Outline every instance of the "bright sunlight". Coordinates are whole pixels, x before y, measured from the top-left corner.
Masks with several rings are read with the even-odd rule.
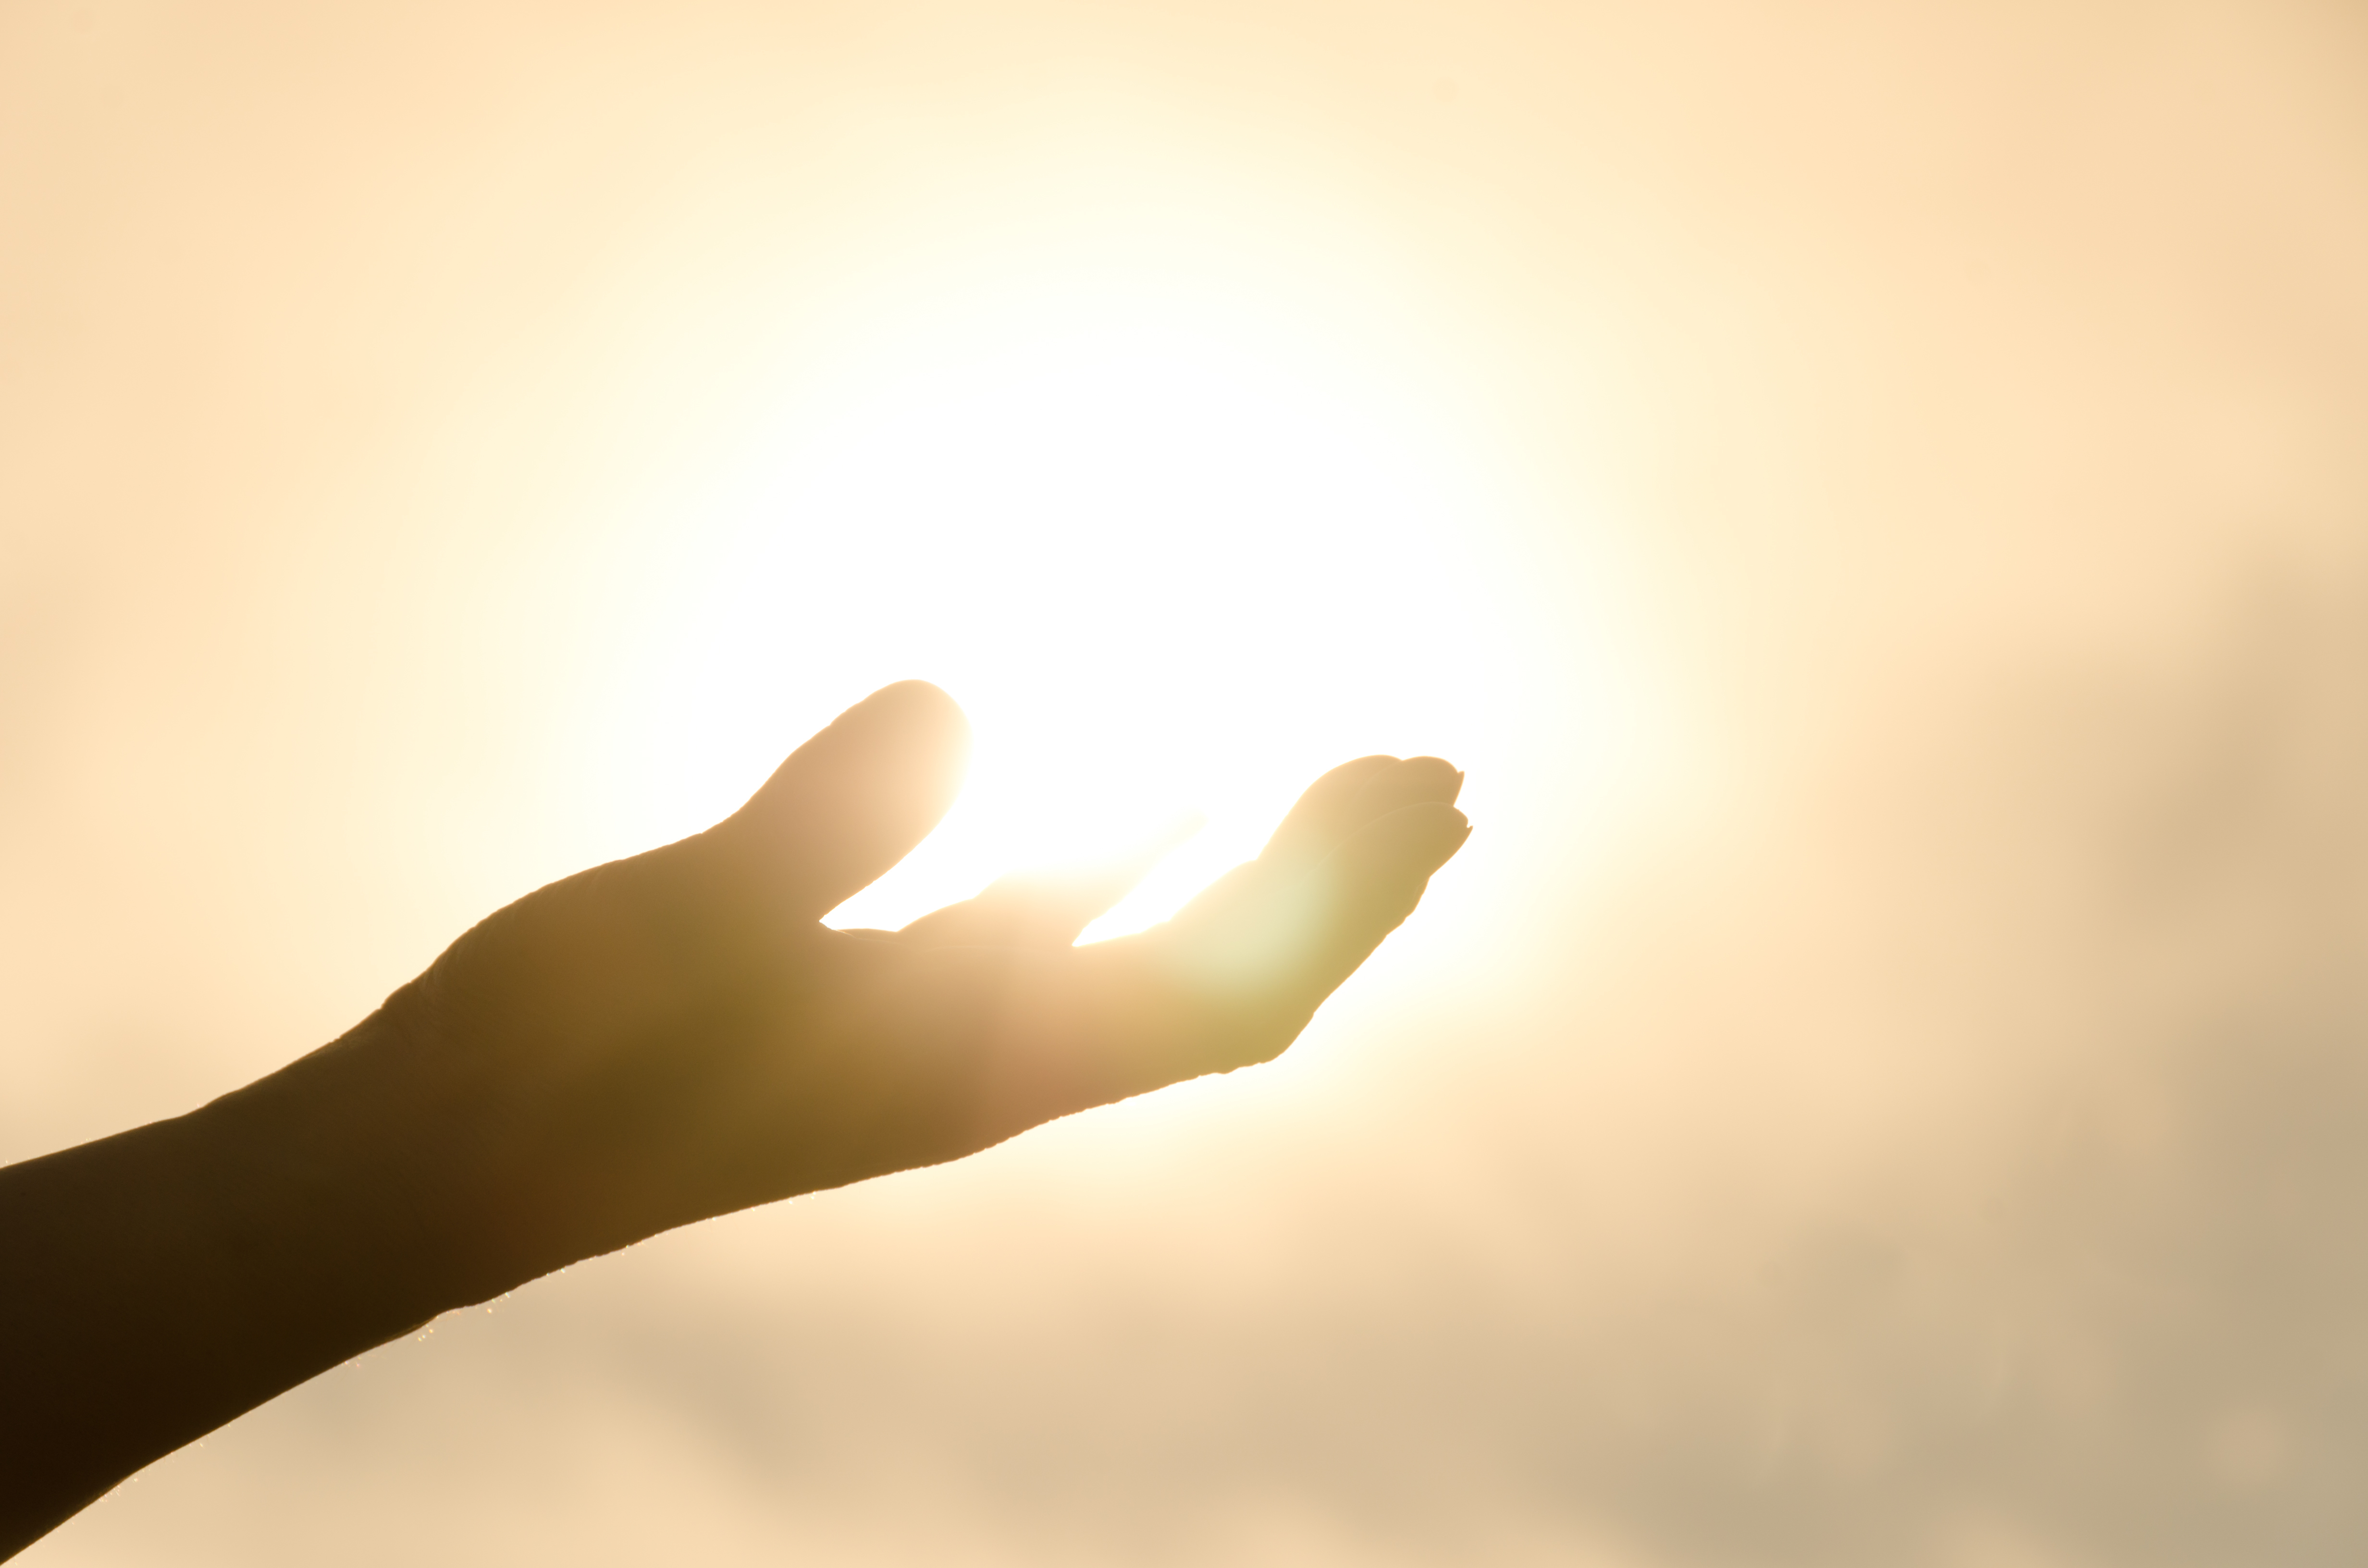
[[[669,578],[672,617],[647,628],[627,677],[666,744],[643,754],[637,805],[673,830],[712,814],[764,776],[780,733],[746,718],[777,710],[785,687],[831,707],[886,680],[917,675],[946,686],[971,713],[979,743],[966,794],[939,835],[897,872],[840,911],[838,924],[896,925],[1013,869],[1106,856],[1200,818],[1206,824],[1088,937],[1140,927],[1250,853],[1306,780],[1339,760],[1381,749],[1480,757],[1521,686],[1488,585],[1506,508],[1437,388],[1426,390],[1404,334],[1349,338],[1302,278],[1209,280],[1124,260],[948,293],[870,338],[858,374],[807,381],[696,506],[695,542],[649,567]]]

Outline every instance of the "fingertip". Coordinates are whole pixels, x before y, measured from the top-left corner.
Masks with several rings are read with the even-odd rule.
[[[1450,763],[1434,756],[1418,756],[1403,760],[1373,774],[1363,782],[1347,816],[1352,826],[1378,821],[1406,807],[1421,803],[1436,803],[1452,807],[1460,791],[1462,778]]]
[[[927,680],[906,679],[879,688],[842,713],[832,726],[862,729],[887,728],[959,746],[966,756],[970,740],[970,727],[965,714],[950,694]]]
[[[969,722],[949,694],[927,681],[905,680],[881,688],[849,708],[791,755],[739,811],[719,826],[718,843],[753,844],[780,908],[809,917],[820,916],[893,866],[934,828],[959,793],[969,759]]]
[[[939,709],[959,716],[962,710],[951,696],[934,683],[919,678],[909,678],[891,683],[877,689],[855,706],[867,709],[875,705],[908,705]]]
[[[966,716],[951,696],[926,680],[909,679],[881,687],[842,713],[817,740],[826,739],[825,748],[866,755],[876,767],[895,777],[903,790],[913,791],[924,802],[934,800],[934,814],[941,814],[959,791],[970,761],[972,733]]]

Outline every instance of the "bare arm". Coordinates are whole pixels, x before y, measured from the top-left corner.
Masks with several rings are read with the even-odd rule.
[[[552,884],[490,916],[340,1040],[188,1115],[0,1170],[0,1556],[17,1551],[144,1464],[346,1358],[559,1267],[703,1217],[975,1152],[1044,1120],[1189,1077],[1272,1058],[1412,906],[1469,831],[1453,803],[1462,777],[1436,758],[1363,757],[1318,779],[1262,852],[1154,932],[1078,948],[1074,937],[1123,887],[1007,882],[893,934],[831,931],[820,918],[907,854],[951,803],[967,746],[964,721],[937,688],[911,682],[877,692],[795,753],[742,810],[702,835]]]

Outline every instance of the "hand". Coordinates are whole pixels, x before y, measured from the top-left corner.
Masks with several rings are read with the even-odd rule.
[[[1156,930],[1081,948],[1070,944],[1143,869],[1065,881],[1010,879],[895,933],[830,930],[821,917],[907,855],[951,804],[967,753],[967,725],[943,692],[916,681],[876,692],[797,751],[743,809],[705,834],[549,885],[481,923],[354,1034],[244,1094],[301,1094],[318,1136],[367,1159],[381,1191],[404,1194],[409,1248],[432,1309],[483,1299],[559,1266],[703,1217],[972,1153],[1049,1119],[1200,1074],[1269,1059],[1290,1044],[1319,1005],[1412,910],[1431,874],[1469,835],[1455,801],[1462,775],[1437,758],[1360,757],[1311,786],[1257,860],[1236,869]]]
[[[1437,758],[1362,757],[1317,779],[1262,852],[1153,932],[1077,949],[1070,944],[1142,868],[1074,879],[1010,879],[896,933],[828,930],[821,917],[906,855],[951,804],[967,747],[965,722],[941,691],[913,682],[877,692],[796,752],[743,809],[705,834],[557,882],[496,912],[342,1040],[195,1112],[0,1170],[0,1556],[9,1555],[139,1467],[313,1375],[434,1317],[572,1262],[699,1218],[976,1151],[1053,1117],[1279,1053],[1323,1000],[1406,915],[1469,830],[1452,803],[1462,777]]]

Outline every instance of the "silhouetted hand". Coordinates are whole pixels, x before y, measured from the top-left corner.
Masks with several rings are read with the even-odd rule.
[[[705,834],[554,883],[504,909],[464,936],[364,1029],[313,1059],[324,1082],[355,1055],[338,1102],[350,1115],[432,1138],[438,1159],[407,1183],[450,1253],[454,1302],[480,1299],[553,1267],[709,1215],[972,1153],[1053,1117],[1202,1074],[1269,1059],[1292,1041],[1322,1001],[1413,908],[1431,873],[1469,833],[1453,802],[1462,778],[1437,758],[1366,757],[1337,768],[1310,789],[1258,859],[1235,870],[1157,931],[1076,949],[1070,944],[1132,880],[1084,886],[1012,880],[894,933],[832,931],[820,919],[903,858],[936,824],[956,794],[969,740],[961,712],[938,688],[914,681],[877,692],[798,750],[744,808]],[[339,1136],[369,1144],[371,1129],[355,1125]]]
[[[548,885],[486,919],[344,1039],[195,1113],[0,1173],[0,1553],[32,1538],[140,1465],[359,1350],[559,1267],[690,1221],[974,1152],[1046,1119],[1189,1077],[1272,1058],[1411,908],[1469,830],[1453,803],[1462,777],[1438,758],[1361,757],[1315,781],[1262,852],[1152,932],[1077,948],[1076,935],[1127,889],[1133,876],[1012,880],[894,933],[829,930],[821,917],[903,858],[952,801],[967,752],[967,725],[945,694],[916,681],[876,692],[797,751],[743,809],[704,834]]]

